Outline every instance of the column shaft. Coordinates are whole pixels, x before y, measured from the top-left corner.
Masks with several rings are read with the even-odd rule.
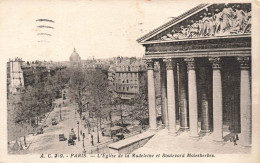
[[[182,62],[178,65],[180,65],[179,72],[180,81],[179,84],[179,96],[180,114],[180,127],[183,128],[189,128],[188,115],[188,107],[187,90],[187,72],[185,63]]]
[[[193,137],[198,137],[198,109],[197,96],[197,92],[196,75],[195,66],[195,62],[194,58],[186,58],[185,60],[187,61],[188,65],[188,81],[189,105],[189,113],[190,131],[190,136]]]
[[[249,57],[239,57],[238,59],[241,65],[240,64],[241,70],[241,76],[240,95],[240,104],[241,124],[241,132],[239,145],[240,144],[244,146],[251,146],[252,140],[252,118],[251,101],[250,82],[250,74],[248,62],[249,62]]]
[[[164,62],[160,62],[160,71],[161,87],[161,107],[162,117],[162,121],[163,125],[166,125],[167,127],[168,123],[167,107],[167,100],[166,93],[167,95],[166,88],[166,69],[165,64]]]
[[[174,79],[173,62],[171,59],[167,59],[165,60],[166,64],[167,68],[166,67],[167,75],[167,93],[168,111],[168,122],[169,124],[168,129],[169,133],[174,134],[176,134],[176,116],[175,99],[175,94]]]
[[[207,74],[207,67],[201,67],[200,70],[200,78],[201,90],[200,96],[201,94],[201,130],[204,132],[209,132],[209,110],[208,93],[208,89]]]
[[[223,129],[222,108],[222,87],[221,78],[221,74],[220,70],[213,70],[213,123],[214,135],[214,139],[217,141],[222,141],[223,139],[223,134],[222,127]]]
[[[148,93],[149,109],[149,121],[150,129],[152,130],[156,130],[157,128],[157,123],[156,118],[157,120],[156,113],[155,94],[155,90],[154,75],[153,64],[155,64],[151,61],[149,60],[145,63],[147,63],[147,67],[148,83]]]
[[[223,127],[222,102],[222,83],[221,79],[220,62],[220,58],[210,58],[211,63],[212,61],[213,73],[213,139],[216,141],[223,141]]]

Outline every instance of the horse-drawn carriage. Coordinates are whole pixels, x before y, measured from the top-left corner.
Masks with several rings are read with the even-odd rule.
[[[69,133],[68,146],[73,145],[75,145],[76,144],[74,140],[78,139],[77,138],[75,133],[72,127],[70,134]]]

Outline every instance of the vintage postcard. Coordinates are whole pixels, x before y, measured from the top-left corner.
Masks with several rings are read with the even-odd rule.
[[[142,0],[126,1],[112,0],[40,1],[22,0],[17,2],[1,0],[0,5],[1,100],[1,133],[0,162],[151,162],[260,162],[259,150],[260,146],[259,93],[259,73],[260,1],[204,1]]]

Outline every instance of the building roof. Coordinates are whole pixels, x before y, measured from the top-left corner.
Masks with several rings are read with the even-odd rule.
[[[81,59],[81,58],[78,53],[77,54],[75,47],[74,50],[70,57],[70,61],[80,61]]]
[[[184,13],[152,31],[137,40],[141,44],[152,43],[171,42],[188,41],[190,40],[201,39],[220,38],[224,36],[229,36],[227,37],[250,35],[251,31],[251,3],[227,3],[229,4],[221,3],[214,3],[212,4],[201,4]],[[220,30],[221,25],[216,31],[203,31],[200,33],[195,30],[195,32],[187,33],[190,29],[198,29],[201,24],[205,21],[211,21],[214,16],[221,18],[220,15],[227,15],[227,12],[233,12],[234,15],[236,12],[240,12],[240,10],[243,10],[245,23],[246,25],[239,27],[243,29],[238,30],[237,27],[233,26],[225,30]],[[240,18],[233,17],[232,21],[240,21]]]
[[[128,59],[126,60],[125,60],[118,64],[117,66],[129,66],[130,64],[130,60]]]
[[[204,8],[210,4],[201,4],[191,9],[177,17],[176,17],[170,21],[155,29],[138,39],[137,38],[137,42],[139,42],[139,43],[144,41],[151,37],[155,34],[158,34],[156,33],[163,31],[161,30],[165,30],[165,28],[167,28],[173,25],[174,24],[175,24],[182,19],[186,18],[186,17],[191,15],[193,13]]]

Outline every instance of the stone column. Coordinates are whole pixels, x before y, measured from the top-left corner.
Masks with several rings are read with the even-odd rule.
[[[190,136],[193,137],[198,137],[198,111],[197,94],[197,88],[196,77],[196,73],[195,68],[196,70],[195,63],[195,59],[193,58],[185,58],[186,63],[187,61],[188,77],[188,82],[189,106],[189,113],[190,131]]]
[[[161,88],[161,105],[162,117],[162,121],[163,125],[168,126],[168,118],[167,111],[168,113],[167,108],[167,100],[166,83],[166,68],[165,63],[161,61],[160,64],[160,72]]]
[[[180,62],[179,67],[179,80],[180,78],[179,85],[179,96],[180,114],[180,128],[186,129],[189,128],[188,113],[188,107],[187,90],[187,71],[186,66],[184,62]]]
[[[201,89],[200,93],[201,99],[201,130],[204,132],[209,132],[209,110],[208,93],[208,83],[209,85],[207,78],[208,73],[207,68],[208,67],[201,67],[200,70],[200,75],[199,73],[201,80],[200,79]]]
[[[251,59],[248,57],[238,57],[237,60],[239,61],[241,70],[241,75],[240,94],[240,105],[241,125],[241,134],[238,143],[244,146],[251,146],[252,140],[252,117],[251,100],[250,81],[249,60]]]
[[[169,125],[168,128],[168,132],[171,134],[176,135],[176,116],[175,99],[175,92],[174,81],[173,60],[171,59],[164,59],[165,64],[166,62],[167,79],[167,92],[168,110],[168,121]]]
[[[213,139],[216,141],[223,141],[223,119],[222,96],[222,90],[221,71],[221,62],[220,58],[209,58],[209,61],[212,62],[213,74]]]
[[[176,115],[176,121],[180,120],[179,119],[179,106],[178,95],[179,97],[178,88],[178,79],[179,81],[178,76],[178,63],[179,62],[175,61],[175,65],[173,70],[174,74],[174,79],[175,83],[174,81],[175,86],[174,84],[175,88],[175,101]]]
[[[153,60],[146,60],[147,68],[148,84],[148,94],[149,110],[149,122],[150,130],[157,130],[157,123],[156,118],[157,120],[156,112],[156,108],[155,95],[155,91],[154,74],[154,64]]]

